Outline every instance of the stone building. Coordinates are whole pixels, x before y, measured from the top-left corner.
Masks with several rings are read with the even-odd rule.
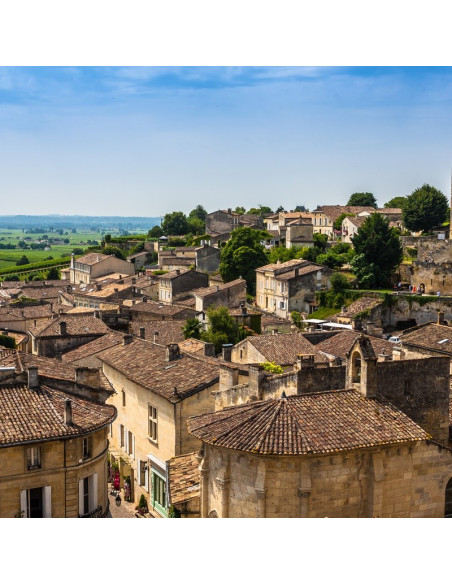
[[[63,352],[89,342],[110,332],[109,327],[104,324],[102,320],[89,314],[66,314],[61,315],[40,327],[30,327],[29,332],[31,339],[32,353],[41,356],[54,357]]]
[[[219,242],[228,240],[232,231],[238,227],[249,227],[259,229],[263,229],[263,220],[260,216],[252,214],[245,214],[241,215],[233,212],[230,208],[226,210],[220,210],[207,214],[206,219],[206,234],[212,236],[210,240],[212,244],[218,244]]]
[[[11,380],[0,382],[0,517],[6,518],[19,517],[105,517],[108,511],[107,480],[107,441],[108,428],[117,415],[114,407],[101,404],[52,388],[40,381],[37,368],[30,367],[28,371],[28,384]]]
[[[139,321],[143,322],[147,321],[166,320],[186,320],[195,317],[197,313],[194,309],[183,305],[169,304],[148,300],[145,296],[142,301],[135,304],[127,308],[127,312],[130,316],[131,323]]]
[[[218,366],[215,359],[198,356],[194,353],[181,352],[177,344],[171,344],[165,347],[134,337],[126,337],[123,344],[109,349],[100,354],[104,373],[116,391],[110,402],[118,408],[118,417],[112,428],[110,454],[113,461],[118,463],[121,476],[121,486],[128,485],[131,499],[137,503],[142,493],[146,498],[150,512],[157,517],[168,516],[168,465],[171,458],[191,453],[199,448],[200,442],[187,432],[187,418],[195,414],[213,411],[215,402],[211,395],[218,387]]]
[[[161,269],[171,271],[177,269],[187,269],[194,268],[199,271],[209,273],[215,272],[219,269],[220,255],[220,250],[206,242],[204,245],[195,247],[179,247],[169,250],[159,250],[158,258],[158,262]]]
[[[285,391],[265,399],[250,395],[241,404],[191,418],[188,430],[202,442],[200,473],[200,517],[441,517],[451,512],[452,452],[448,445],[449,415],[449,364],[447,358],[418,359],[416,363],[400,360],[379,363],[369,341],[361,336],[348,352],[344,389],[288,395]],[[244,386],[230,387],[229,394],[245,392]],[[250,369],[258,388],[260,373]],[[411,380],[416,379],[416,386],[407,385],[408,372]],[[431,379],[428,393],[423,382]]]
[[[89,284],[96,278],[113,273],[117,273],[127,275],[132,275],[136,272],[133,264],[124,260],[117,258],[113,255],[107,255],[99,253],[90,253],[76,259],[73,253],[71,257],[70,272],[70,282],[74,284],[84,283]]]
[[[288,319],[292,311],[305,312],[309,314],[312,310],[315,299],[315,292],[328,289],[330,285],[329,280],[333,270],[321,265],[299,259],[294,259],[283,263],[269,264],[256,269],[256,306],[266,312],[274,314],[279,317]]]
[[[270,247],[276,246],[283,246],[289,248],[295,245],[309,247],[313,247],[313,231],[312,214],[304,212],[280,212],[280,213],[268,216],[263,219],[265,229],[272,237],[268,243]]]
[[[207,274],[195,270],[183,269],[177,269],[160,276],[159,281],[159,300],[165,303],[172,304],[177,301],[177,298],[184,297],[190,292],[198,288],[207,287],[209,283],[209,279]]]
[[[238,308],[241,304],[246,302],[246,281],[240,278],[224,284],[212,285],[195,291],[194,294],[196,311],[205,314],[210,306],[224,306],[228,308]]]

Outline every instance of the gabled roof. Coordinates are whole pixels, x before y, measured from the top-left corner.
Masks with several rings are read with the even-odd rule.
[[[427,323],[412,328],[404,332],[401,336],[402,345],[417,347],[439,353],[452,355],[452,327],[447,326],[434,323]]]
[[[196,452],[174,457],[170,459],[168,464],[169,474],[168,472],[170,501],[172,505],[180,504],[199,497],[200,495],[200,482],[199,461]]]
[[[46,386],[42,384],[37,389],[29,389],[26,384],[17,383],[7,386],[0,386],[0,447],[32,442],[40,442],[54,439],[75,437],[92,432],[108,425],[116,419],[116,409],[110,405],[102,405]],[[71,400],[73,424],[69,425],[64,422],[65,401]]]
[[[158,331],[158,335],[156,338],[156,343],[165,346],[171,343],[177,343],[182,342],[184,338],[182,330],[185,324],[185,322],[181,320],[175,320],[171,321],[165,320],[158,320],[154,321],[134,321],[129,324],[130,332],[134,335],[139,336],[141,327],[145,328],[145,340],[152,342],[154,341],[154,333]]]
[[[431,437],[422,428],[394,406],[382,398],[368,399],[355,390],[342,390],[293,396],[248,404],[224,409],[217,412],[193,417],[188,420],[189,432],[202,441],[216,446],[263,455],[299,455],[334,454],[343,451],[393,444],[407,443],[426,440]]]
[[[126,345],[118,345],[99,354],[101,360],[119,372],[131,381],[151,391],[173,403],[178,402],[217,382],[219,377],[219,367],[208,360],[193,357],[186,353],[181,353],[181,357],[172,361],[166,361],[166,348],[135,337],[132,342]]]
[[[360,335],[358,332],[350,330],[344,330],[319,342],[315,345],[319,350],[335,357],[340,357],[344,359],[355,341]],[[369,340],[376,355],[383,354],[392,355],[393,344],[386,340],[380,338],[369,336]]]
[[[236,287],[240,288],[243,287],[246,293],[246,280],[240,278],[224,284],[210,286],[203,288],[199,288],[194,291],[195,296],[203,298],[216,294],[228,289]]]
[[[101,253],[89,253],[76,259],[74,259],[75,262],[87,265],[93,265],[106,260],[114,256],[110,255],[106,255]]]
[[[112,330],[100,319],[95,317],[90,314],[64,314],[48,322],[43,323],[43,325],[38,327],[30,327],[30,332],[35,338],[39,338],[61,336],[60,331],[60,322],[66,322],[66,335],[71,336],[98,335],[106,334]]]
[[[312,213],[324,213],[328,219],[333,222],[337,220],[341,214],[346,213],[356,215],[361,212],[366,211],[370,213],[373,213],[377,210],[373,207],[369,206],[352,206],[330,205],[319,206],[319,207],[312,211]]]
[[[275,362],[280,365],[293,365],[297,360],[298,354],[311,354],[315,355],[315,362],[318,363],[322,362],[327,363],[329,359],[299,333],[297,332],[286,334],[267,334],[256,336],[249,336],[235,346],[240,347],[248,343],[252,345],[263,357],[265,361]]]

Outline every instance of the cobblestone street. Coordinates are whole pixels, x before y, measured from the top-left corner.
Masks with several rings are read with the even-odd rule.
[[[123,494],[121,491],[121,506],[118,507],[115,502],[115,496],[117,495],[112,495],[111,485],[109,483],[108,497],[109,495],[109,511],[108,518],[136,518],[135,513],[134,504],[130,502],[124,501]]]

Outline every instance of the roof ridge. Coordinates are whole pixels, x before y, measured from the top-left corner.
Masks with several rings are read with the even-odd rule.
[[[274,422],[278,416],[287,398],[281,398],[277,400],[277,401],[275,410],[263,431],[260,438],[255,447],[255,451],[259,451],[263,444]]]
[[[298,416],[295,415],[295,409],[293,404],[293,400],[288,400],[286,397],[288,411],[292,419],[295,423],[296,428],[297,427],[301,437],[301,446],[303,450],[303,444],[306,444],[307,446],[306,450],[309,452],[313,452],[313,449],[301,426]],[[315,392],[318,393],[326,393],[324,392]],[[313,394],[308,394],[311,395]]]

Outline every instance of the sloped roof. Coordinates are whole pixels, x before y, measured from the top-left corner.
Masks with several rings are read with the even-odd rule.
[[[240,346],[246,343],[250,343],[255,349],[261,353],[266,361],[273,361],[280,365],[290,365],[296,363],[298,354],[315,354],[315,362],[328,362],[328,358],[298,332],[285,334],[267,334],[256,336],[251,336],[242,341],[236,346]]]
[[[181,320],[167,321],[155,320],[157,321],[134,321],[129,324],[130,332],[134,335],[139,336],[141,327],[144,327],[145,331],[145,340],[153,342],[155,332],[159,333],[155,343],[166,346],[166,345],[172,343],[177,343],[182,342],[184,338],[182,330],[185,324],[185,322]]]
[[[166,348],[135,337],[132,342],[126,345],[118,345],[99,354],[99,358],[133,382],[163,397],[173,403],[177,402],[196,393],[202,389],[217,382],[219,377],[219,367],[206,359],[195,358],[186,353],[181,353],[181,357],[170,362],[166,361]]]
[[[240,278],[235,280],[234,280],[224,284],[214,285],[208,286],[204,288],[199,288],[194,291],[195,295],[202,298],[212,295],[214,295],[222,291],[227,289],[236,287],[240,287],[244,288],[245,293],[246,291],[246,280]]]
[[[361,212],[366,211],[370,213],[373,213],[377,210],[373,207],[369,206],[352,206],[330,205],[323,205],[325,206],[320,206],[311,213],[323,213],[333,222],[337,220],[341,214],[346,213],[356,215]]]
[[[31,327],[30,332],[37,338],[60,336],[60,322],[66,322],[66,334],[69,336],[96,335],[106,334],[112,330],[100,319],[95,317],[90,314],[63,314],[39,327]]]
[[[361,333],[349,330],[345,330],[335,334],[324,340],[323,340],[316,344],[316,347],[320,350],[328,354],[345,359],[346,355],[350,350],[355,340],[359,337]],[[391,355],[393,348],[393,344],[386,340],[377,337],[369,336],[368,338],[376,355],[382,354]]]
[[[169,488],[171,504],[176,505],[199,497],[200,493],[200,480],[199,463],[196,452],[171,458],[169,461]]]
[[[111,423],[116,417],[116,409],[110,405],[102,405],[46,386],[41,384],[39,388],[31,389],[25,384],[15,384],[8,386],[0,386],[0,447],[16,444],[79,436],[99,429]],[[71,399],[73,424],[69,425],[64,422],[65,401]]]
[[[80,263],[87,265],[93,265],[102,261],[104,261],[108,259],[113,256],[100,253],[89,253],[76,259],[74,259],[75,262]]]
[[[348,450],[377,446],[426,440],[430,438],[429,434],[393,405],[382,398],[368,399],[355,390],[339,390],[256,402],[224,409],[217,412],[193,417],[188,420],[189,432],[202,441],[216,446],[263,455],[304,455],[336,453]]]
[[[123,334],[111,330],[110,332],[98,338],[83,345],[66,352],[62,356],[62,361],[69,363],[95,355],[106,349],[121,343],[123,342]]]
[[[440,353],[444,353],[452,355],[452,327],[447,326],[434,323],[427,323],[413,328],[406,331],[401,335],[401,340],[403,345],[417,347]]]

